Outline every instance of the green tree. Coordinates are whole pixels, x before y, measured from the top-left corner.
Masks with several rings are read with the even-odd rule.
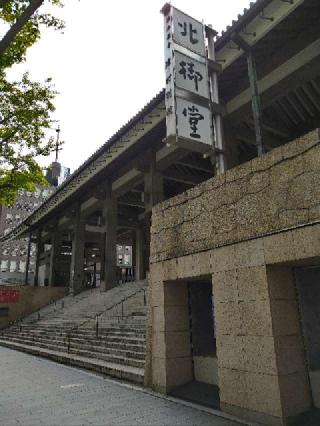
[[[53,126],[51,114],[54,110],[53,100],[56,93],[49,78],[44,83],[32,82],[28,74],[24,74],[21,81],[9,81],[6,74],[8,68],[25,60],[27,49],[39,40],[41,33],[41,27],[51,27],[57,30],[63,30],[64,23],[49,13],[41,13],[44,0],[0,0],[0,28],[4,34],[0,42],[0,204],[12,205],[19,190],[23,189],[34,191],[37,184],[43,185],[47,183],[42,169],[36,161],[36,157],[49,155],[54,148],[54,141],[46,138],[46,130]],[[53,5],[61,7],[61,0],[46,0]]]

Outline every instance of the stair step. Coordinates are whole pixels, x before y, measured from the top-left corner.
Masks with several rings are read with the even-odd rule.
[[[123,365],[129,365],[139,367],[144,367],[144,357],[140,358],[135,358],[122,354],[117,355],[112,353],[102,352],[95,351],[94,348],[87,349],[81,348],[76,348],[71,345],[70,348],[70,353],[74,353],[78,355],[84,356],[93,357],[97,359],[101,359],[118,364]],[[50,343],[36,342],[31,342],[27,340],[23,339],[16,338],[6,339],[7,343],[8,342],[25,345],[31,347],[39,347],[45,349],[62,352],[67,352],[67,344],[61,345],[54,344]]]
[[[78,341],[70,338],[70,346],[74,348],[95,351],[98,353],[116,354],[139,359],[144,359],[145,349],[144,345],[131,345],[129,347],[120,343],[114,346],[110,346],[108,341],[102,340],[103,341],[96,340],[90,341]],[[51,346],[67,347],[68,343],[67,339],[59,339],[41,338],[33,339],[32,337],[12,334],[7,334],[2,336],[2,339],[13,341],[19,341],[23,342],[27,344],[35,344]]]
[[[107,349],[109,348],[112,349],[132,350],[137,352],[141,351],[144,352],[145,346],[145,339],[134,340],[134,343],[129,343],[124,339],[119,338],[119,341],[114,342],[109,340],[108,338],[103,338],[93,335],[87,338],[71,337],[70,341],[74,344],[82,345],[89,344],[93,346],[101,346]],[[27,333],[23,333],[6,332],[1,335],[3,339],[8,339],[17,337],[21,338],[25,340],[46,342],[46,341],[58,343],[65,343],[67,339],[67,336],[56,336],[58,335],[50,336],[35,336],[31,334]]]
[[[10,342],[5,340],[0,340],[0,345],[3,346],[51,359],[58,362],[79,367],[88,369],[114,377],[119,379],[126,380],[142,384],[144,377],[144,369],[125,365],[121,365],[103,360],[90,358],[73,354],[46,349],[39,347]]]

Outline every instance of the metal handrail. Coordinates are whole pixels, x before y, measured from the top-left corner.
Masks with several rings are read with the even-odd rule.
[[[78,329],[91,321],[95,320],[96,337],[100,336],[99,335],[99,317],[100,317],[104,314],[117,306],[121,305],[121,318],[122,320],[124,316],[123,313],[124,313],[123,308],[123,303],[140,293],[143,292],[144,304],[145,307],[147,303],[146,298],[146,289],[142,288],[118,302],[111,306],[98,313],[93,317],[87,319],[81,323],[78,324],[70,329],[67,333],[66,340],[67,338],[67,353],[71,352],[70,351],[70,342],[71,334]],[[115,316],[113,317],[118,317],[119,319],[119,316]]]

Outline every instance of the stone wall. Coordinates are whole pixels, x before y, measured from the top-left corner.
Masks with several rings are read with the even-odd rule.
[[[0,308],[9,308],[9,315],[6,317],[0,317],[0,329],[6,327],[9,323],[25,317],[30,314],[47,305],[53,301],[60,299],[66,295],[66,288],[50,287],[37,287],[5,285],[0,285],[0,290],[15,290],[19,291],[19,302],[0,303]]]
[[[318,130],[299,139],[225,173],[153,208],[152,227],[149,307],[146,349],[145,385],[165,393],[195,378],[190,347],[188,319],[188,283],[203,279],[212,279],[217,347],[218,379],[222,410],[248,420],[270,425],[285,425],[312,406],[312,400],[306,365],[293,267],[320,264],[320,139]],[[207,372],[214,378],[214,368]]]
[[[158,205],[153,209],[152,222],[151,263],[182,256],[249,239],[320,220],[320,138],[318,129],[290,143],[273,150],[269,153],[228,171],[222,175],[211,179],[190,190],[185,192]]]

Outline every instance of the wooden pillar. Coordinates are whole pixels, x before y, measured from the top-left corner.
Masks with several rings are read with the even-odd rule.
[[[60,252],[60,246],[61,240],[60,235],[56,228],[55,228],[52,233],[51,240],[51,250],[50,257],[49,276],[48,283],[49,287],[53,287],[59,283],[55,283],[55,279],[57,267],[57,264]]]
[[[42,246],[41,235],[42,233],[40,228],[37,233],[36,253],[35,267],[34,286],[38,286],[39,271],[40,257],[40,256],[42,252]]]
[[[73,296],[81,292],[84,286],[83,282],[84,280],[84,264],[85,234],[85,220],[81,217],[80,206],[79,206],[76,213],[74,227],[72,243],[72,254],[71,258],[70,279],[70,292]]]
[[[117,282],[116,279],[116,254],[117,232],[117,200],[112,192],[111,183],[107,182],[106,195],[103,208],[103,222],[105,227],[104,244],[104,256],[101,260],[103,272],[103,280],[101,280],[100,290],[103,292],[115,286]]]
[[[31,250],[31,239],[32,235],[31,231],[29,231],[29,235],[27,251],[26,267],[25,274],[25,285],[27,285],[29,284],[28,280],[29,276],[30,256]]]

